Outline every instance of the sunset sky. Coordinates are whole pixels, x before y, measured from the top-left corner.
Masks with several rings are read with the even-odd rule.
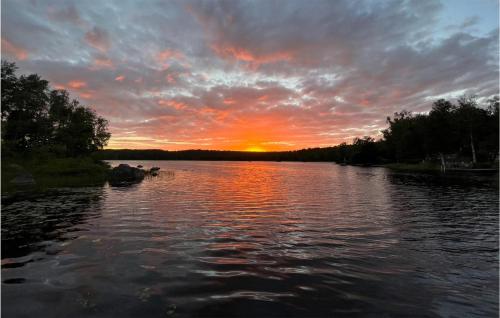
[[[467,92],[487,97],[498,93],[498,0],[408,1],[264,1],[27,1],[2,0],[1,58],[17,62],[20,73],[37,73],[51,82],[53,88],[62,88],[109,120],[112,137],[107,148],[271,150],[284,150],[333,145],[364,135],[379,136],[379,130],[386,128],[386,117],[404,109],[416,112],[429,111],[433,100],[442,97],[454,98]]]

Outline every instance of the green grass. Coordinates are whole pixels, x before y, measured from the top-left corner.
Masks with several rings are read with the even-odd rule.
[[[440,171],[440,166],[436,164],[432,163],[420,163],[416,164],[398,163],[390,163],[392,164],[387,164],[383,166],[385,167],[393,170],[400,171],[409,171],[428,172],[436,172]]]
[[[105,183],[110,169],[108,165],[102,162],[88,157],[82,158],[33,158],[29,159],[23,158],[12,158],[2,160],[1,176],[2,192],[10,192],[18,190],[25,190],[27,186],[17,186],[9,182],[20,173],[24,171],[28,172],[33,175],[36,185],[30,188],[38,189],[42,189],[62,187],[76,187],[97,185],[101,185]]]

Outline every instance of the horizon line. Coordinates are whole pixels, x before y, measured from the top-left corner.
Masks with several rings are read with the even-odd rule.
[[[291,150],[261,151],[239,150],[232,150],[210,149],[190,149],[174,150],[170,150],[154,148],[141,149],[119,148],[108,148],[97,150],[100,151],[109,151],[107,150],[114,151],[153,151],[176,152],[198,151],[223,152],[231,152],[254,153],[271,153],[290,152],[306,150],[315,149],[323,149],[336,147],[341,144],[336,145],[321,147],[313,147],[303,148]]]

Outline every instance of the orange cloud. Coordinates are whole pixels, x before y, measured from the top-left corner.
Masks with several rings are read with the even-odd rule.
[[[123,75],[119,75],[121,76],[117,76],[115,79],[116,81],[120,81],[120,82],[124,80],[125,78],[125,76]]]
[[[275,62],[286,61],[290,61],[293,57],[291,53],[287,52],[278,52],[267,54],[257,54],[253,53],[246,49],[233,46],[229,45],[212,45],[212,49],[222,58],[229,58],[251,63],[257,64],[263,64]]]
[[[77,80],[73,80],[68,83],[68,87],[75,89],[79,89],[83,88],[87,86],[87,83],[83,81]]]
[[[285,88],[276,83],[262,83],[255,87],[240,86],[236,87],[222,85],[213,87],[202,92],[196,92],[196,96],[168,96],[161,87],[149,87],[146,101],[142,104],[138,101],[137,108],[131,103],[118,107],[114,116],[125,119],[122,125],[115,120],[113,124],[135,130],[130,136],[152,136],[159,140],[177,140],[181,143],[149,143],[149,148],[153,147],[171,150],[199,148],[225,150],[264,150],[269,151],[290,150],[310,147],[334,145],[344,141],[350,142],[354,137],[368,133],[375,136],[380,128],[372,122],[378,119],[377,114],[365,114],[360,117],[358,112],[349,111],[348,107],[354,106],[333,102],[333,97],[317,96],[309,92],[305,99],[300,91]],[[129,139],[118,138],[111,144],[115,147],[136,148],[140,145]],[[347,129],[352,127],[363,127],[358,131]],[[106,112],[110,111],[110,103],[106,103]],[[145,140],[140,146],[148,148]],[[131,120],[136,113],[139,119]],[[356,104],[357,109],[364,109]],[[99,95],[94,102],[99,100]]]
[[[28,54],[27,50],[26,50],[21,47],[14,44],[6,39],[2,38],[1,41],[2,49],[2,53],[6,53],[6,54],[14,56],[19,60],[25,60],[28,58]]]
[[[370,126],[374,117],[361,119],[355,114],[318,117],[316,112],[320,109],[307,109],[287,106],[277,107],[267,110],[257,110],[249,106],[226,109],[221,109],[198,105],[195,99],[180,99],[165,99],[156,101],[158,105],[181,110],[174,113],[159,109],[154,113],[148,114],[149,118],[133,126],[134,134],[126,135],[134,138],[140,136],[153,136],[158,140],[179,140],[183,142],[175,143],[143,143],[140,147],[150,148],[154,147],[169,150],[192,149],[245,150],[250,151],[275,151],[299,149],[314,146],[330,146],[345,141],[349,142],[367,128],[370,133],[376,134],[379,128],[375,126]],[[139,144],[135,143],[132,139],[119,137],[111,142],[110,146],[121,148],[138,148]],[[354,131],[350,129],[353,125],[369,127]],[[241,100],[235,99],[238,106]]]

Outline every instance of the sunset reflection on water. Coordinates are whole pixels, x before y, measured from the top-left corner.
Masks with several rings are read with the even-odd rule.
[[[3,202],[2,211],[2,302],[5,315],[17,313],[47,317],[64,316],[78,317],[90,315],[132,317],[139,315],[160,316],[171,310],[178,316],[329,316],[334,315],[357,316],[361,313],[403,316],[417,308],[423,316],[455,315],[482,316],[496,313],[498,306],[498,189],[490,179],[464,180],[428,175],[392,173],[384,168],[343,167],[331,163],[142,161],[129,164],[161,167],[160,175],[129,186],[96,188],[70,189],[39,197]],[[46,229],[35,235],[34,229],[41,225]],[[474,270],[470,266],[470,259],[474,259]]]

